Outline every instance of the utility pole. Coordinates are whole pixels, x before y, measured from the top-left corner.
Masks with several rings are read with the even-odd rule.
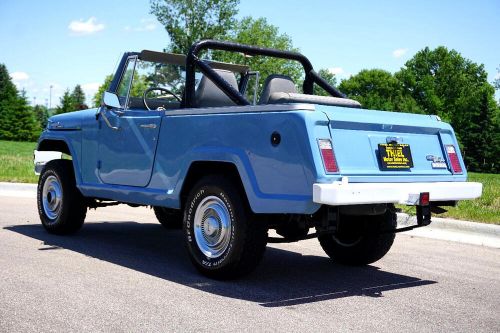
[[[49,111],[51,108],[51,98],[53,85],[50,85],[49,94]]]

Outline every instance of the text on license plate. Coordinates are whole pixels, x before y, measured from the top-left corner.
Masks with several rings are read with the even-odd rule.
[[[407,170],[413,167],[413,162],[410,148],[409,144],[378,144],[379,157],[380,165],[382,170]]]

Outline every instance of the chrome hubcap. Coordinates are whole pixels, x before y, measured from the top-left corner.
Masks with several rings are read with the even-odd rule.
[[[229,245],[231,238],[231,218],[227,207],[222,200],[215,196],[210,196],[202,200],[203,201],[197,207],[194,218],[194,236],[199,249],[209,258],[216,258],[222,255],[226,250]]]
[[[49,176],[45,181],[42,191],[42,201],[43,209],[45,214],[49,219],[54,220],[58,218],[61,212],[62,208],[62,189],[59,181],[57,177],[53,176]]]

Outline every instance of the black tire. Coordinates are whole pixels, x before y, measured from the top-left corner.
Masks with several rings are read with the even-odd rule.
[[[43,227],[50,233],[62,235],[74,233],[80,229],[83,225],[87,210],[85,199],[77,188],[76,185],[72,162],[71,160],[64,160],[52,160],[46,164],[39,178],[37,190],[37,197],[38,211]]]
[[[212,175],[201,179],[193,188],[188,197],[184,212],[183,229],[190,258],[194,265],[202,274],[215,279],[229,279],[238,277],[248,273],[256,267],[262,258],[267,244],[267,224],[256,219],[248,206],[244,193],[234,185],[236,181],[231,181],[219,175]]]
[[[182,214],[180,210],[171,209],[163,207],[155,206],[153,208],[156,217],[159,222],[167,229],[182,229]]]
[[[317,238],[326,254],[336,262],[347,265],[366,265],[375,262],[385,256],[390,249],[394,241],[395,237],[395,233],[380,233],[380,231],[387,230],[391,230],[396,228],[397,220],[396,214],[390,208],[384,214],[371,216],[341,216],[339,232],[333,235],[324,235]]]

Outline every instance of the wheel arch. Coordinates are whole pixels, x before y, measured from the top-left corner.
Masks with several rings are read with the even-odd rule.
[[[72,153],[68,145],[65,140],[59,139],[43,139],[38,143],[37,150],[40,151],[55,151],[63,153],[72,156]]]
[[[232,162],[220,161],[195,161],[191,163],[184,179],[180,193],[180,198],[181,206],[182,208],[193,186],[202,178],[209,175],[221,174],[230,179],[238,189],[246,200],[246,202],[251,209],[251,203],[247,194],[242,178],[236,165]]]
[[[36,151],[41,152],[59,152],[66,155],[70,156],[77,185],[81,184],[81,175],[79,171],[79,163],[76,152],[70,144],[63,138],[40,138],[40,139],[37,145]],[[54,158],[50,156],[43,161],[43,165],[50,161],[54,159]]]

